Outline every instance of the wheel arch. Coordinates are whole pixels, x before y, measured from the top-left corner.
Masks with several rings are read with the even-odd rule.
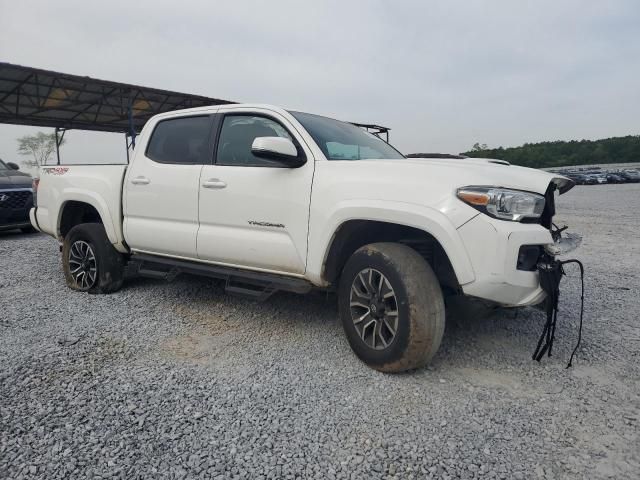
[[[359,219],[349,219],[340,224],[334,233],[331,241],[326,250],[322,268],[322,279],[329,284],[335,284],[339,278],[342,270],[350,256],[361,247],[370,243],[387,242],[395,242],[407,245],[415,250],[427,261],[434,271],[442,287],[455,291],[459,291],[461,282],[448,254],[441,242],[431,233],[425,230],[408,225],[386,221]]]
[[[98,210],[92,205],[86,202],[73,200],[68,200],[61,205],[57,231],[59,237],[63,239],[73,227],[81,223],[99,223],[104,224]]]
[[[98,200],[90,198],[68,198],[61,203],[58,216],[56,232],[59,240],[63,241],[68,232],[75,226],[82,223],[98,223],[103,225],[108,238],[111,243],[115,245],[120,242],[114,228],[108,208]]]
[[[456,226],[446,214],[437,209],[427,206],[404,202],[393,202],[386,200],[349,199],[337,203],[327,212],[312,208],[309,235],[309,242],[306,277],[316,285],[325,287],[333,283],[344,265],[345,257],[364,243],[402,240],[402,234],[411,233],[410,238],[415,240],[419,236],[443,253],[450,264],[458,285],[463,285],[475,281],[475,273],[464,244]],[[344,242],[354,231],[358,231],[358,241]],[[346,252],[338,247],[347,243]],[[381,228],[385,232],[380,234]],[[334,258],[337,253],[339,258]]]

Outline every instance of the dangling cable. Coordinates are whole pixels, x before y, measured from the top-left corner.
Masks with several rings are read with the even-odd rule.
[[[571,263],[576,263],[579,267],[580,271],[581,287],[581,305],[579,325],[578,338],[576,345],[572,353],[569,361],[566,368],[570,368],[572,366],[572,362],[581,342],[583,323],[584,301],[584,266],[579,260],[573,259],[571,260],[564,261],[560,263],[564,265]]]
[[[546,304],[546,321],[534,352],[532,358],[539,362],[545,354],[551,357],[557,322],[559,297],[560,293],[559,286],[562,276],[565,275],[564,265],[574,263],[578,265],[580,269],[581,289],[581,300],[580,317],[578,337],[577,343],[572,352],[567,368],[571,367],[573,360],[581,342],[583,324],[584,304],[584,267],[582,263],[575,259],[563,261],[556,260],[551,257],[544,257],[538,265],[538,270],[540,278],[540,285],[547,295]]]
[[[559,285],[563,272],[561,263],[552,257],[545,255],[538,264],[538,269],[541,287],[547,295],[546,302],[546,315],[547,317],[544,328],[541,334],[534,352],[532,358],[539,362],[546,352],[550,357],[555,333],[555,327],[557,320],[557,316],[559,293]]]

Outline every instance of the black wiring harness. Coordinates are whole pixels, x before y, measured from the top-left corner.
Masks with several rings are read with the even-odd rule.
[[[532,358],[539,362],[545,354],[550,357],[552,355],[552,351],[555,335],[558,312],[558,305],[560,292],[559,287],[562,276],[565,275],[564,266],[568,264],[577,264],[580,270],[581,290],[581,302],[578,339],[566,368],[571,367],[575,355],[580,345],[582,334],[584,303],[584,266],[579,260],[573,259],[563,261],[557,260],[548,254],[544,254],[538,263],[537,267],[539,274],[541,288],[545,291],[547,295],[545,307],[546,317],[545,325],[534,352]]]

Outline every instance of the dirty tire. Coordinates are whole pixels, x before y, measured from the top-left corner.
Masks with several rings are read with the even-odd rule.
[[[408,246],[396,243],[375,243],[360,248],[348,260],[341,275],[339,287],[339,311],[347,338],[356,355],[369,366],[382,372],[399,372],[424,366],[435,354],[440,346],[445,326],[445,310],[442,292],[438,281],[429,264],[414,250]],[[363,340],[354,323],[351,303],[352,287],[357,276],[367,269],[373,269],[387,279],[395,294],[397,307],[397,319],[395,335],[386,347],[373,348]]]
[[[67,286],[74,290],[98,294],[105,294],[115,292],[121,288],[124,277],[124,260],[123,255],[116,251],[108,239],[103,225],[95,223],[83,223],[75,226],[69,231],[64,240],[62,254],[63,269]],[[77,241],[87,242],[94,254],[97,273],[95,280],[90,286],[84,287],[78,286],[71,273],[70,260],[70,248]]]

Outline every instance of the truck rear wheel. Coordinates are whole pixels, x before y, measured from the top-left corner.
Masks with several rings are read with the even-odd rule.
[[[428,263],[412,248],[398,243],[376,243],[362,247],[351,256],[344,267],[339,284],[339,310],[345,332],[352,349],[361,360],[374,369],[385,372],[399,372],[423,366],[433,357],[440,345],[445,325],[445,312],[442,292],[438,280]]]
[[[122,255],[116,251],[108,239],[103,225],[95,223],[78,224],[70,230],[66,236],[63,244],[62,259],[64,273],[67,286],[74,290],[99,294],[110,293],[118,290],[122,285],[124,277],[124,260]]]

